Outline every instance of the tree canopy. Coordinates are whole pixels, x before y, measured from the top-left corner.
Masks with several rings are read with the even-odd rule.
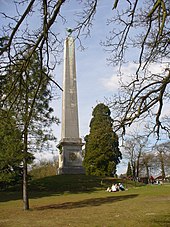
[[[86,174],[92,175],[103,176],[113,176],[116,172],[116,166],[120,161],[121,157],[121,153],[119,149],[119,146],[118,137],[114,131],[113,130],[112,125],[113,121],[111,117],[110,116],[110,112],[109,108],[102,103],[99,103],[94,109],[92,114],[93,116],[90,123],[90,134],[85,137],[86,144],[85,145],[85,153],[84,162],[83,162],[86,170]]]

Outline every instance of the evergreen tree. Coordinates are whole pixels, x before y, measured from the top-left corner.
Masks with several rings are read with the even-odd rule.
[[[94,108],[93,113],[92,112],[93,117],[90,123],[90,134],[85,137],[86,144],[85,145],[85,154],[84,161],[83,163],[86,170],[86,174],[90,175],[103,176],[113,176],[116,172],[116,166],[120,161],[122,157],[121,153],[119,149],[119,145],[118,138],[117,134],[113,131],[112,124],[113,120],[110,116],[110,111],[108,107],[102,103],[100,103]]]
[[[3,118],[0,118],[0,188],[4,188],[10,184],[14,184],[21,180],[22,174],[21,163],[23,159],[23,155],[22,151],[23,149],[22,136],[21,132],[17,127],[15,119],[8,113],[7,117],[7,113],[3,111]]]
[[[126,176],[128,177],[132,177],[132,170],[130,162],[128,162],[128,164]]]
[[[3,109],[8,110],[12,110],[17,123],[22,133],[23,149],[23,161],[22,159],[23,167],[23,194],[24,208],[25,210],[29,209],[28,193],[27,188],[28,190],[27,182],[28,184],[27,173],[27,165],[29,161],[29,153],[31,152],[42,151],[42,148],[49,149],[49,147],[44,148],[44,144],[49,145],[48,141],[54,139],[50,127],[52,123],[58,123],[58,119],[52,116],[53,109],[49,105],[52,98],[52,92],[50,84],[51,76],[46,76],[46,69],[42,66],[42,62],[40,60],[39,55],[40,54],[36,53],[31,57],[29,62],[25,61],[25,68],[24,72],[21,68],[22,66],[19,56],[17,61],[8,68],[6,68],[6,73],[3,80],[1,84],[3,91],[4,96]],[[26,54],[29,55],[29,50]]]

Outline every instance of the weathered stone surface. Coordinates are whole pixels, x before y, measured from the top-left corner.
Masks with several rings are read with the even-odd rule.
[[[75,52],[75,48],[74,39],[71,37],[67,37],[65,41],[64,54],[64,61],[63,84],[62,108],[62,119],[61,140],[58,146],[60,151],[59,158],[59,169],[57,170],[57,174],[81,174],[85,172],[82,166],[82,146],[83,144],[81,138],[79,138],[79,128],[78,113],[77,90],[76,73]]]

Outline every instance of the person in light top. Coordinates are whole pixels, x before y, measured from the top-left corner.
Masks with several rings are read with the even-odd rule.
[[[116,185],[114,183],[111,188],[112,193],[113,192],[116,192],[117,190]]]

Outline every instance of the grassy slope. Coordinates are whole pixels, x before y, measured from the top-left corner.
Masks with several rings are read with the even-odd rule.
[[[99,226],[104,227],[120,225],[121,226],[152,226],[170,226],[170,185],[151,185],[140,187],[131,187],[127,183],[128,190],[123,192],[109,193],[105,191],[105,188],[113,182],[113,179],[103,179],[103,185],[101,185],[101,178],[74,175],[74,176],[67,175],[69,176],[55,176],[37,180],[32,182],[30,186],[31,190],[30,195],[30,211],[23,211],[22,206],[21,193],[18,189],[17,191],[0,192],[0,227],[16,227],[20,226],[39,227],[54,227],[52,226],[63,227],[70,226],[74,227]]]

